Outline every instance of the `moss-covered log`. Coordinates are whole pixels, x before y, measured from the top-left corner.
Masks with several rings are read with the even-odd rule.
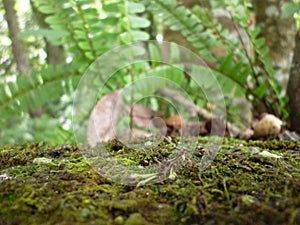
[[[114,183],[95,172],[91,166],[85,161],[79,149],[73,146],[58,146],[54,147],[41,143],[16,146],[4,146],[0,148],[0,224],[124,224],[128,225],[139,224],[246,224],[300,224],[300,143],[272,141],[267,142],[253,141],[248,142],[231,139],[225,139],[219,151],[211,165],[205,170],[199,172],[199,161],[205,150],[205,144],[208,138],[199,138],[198,145],[191,158],[171,179],[162,181],[158,183],[141,186],[128,186]],[[169,139],[153,149],[137,154],[116,141],[110,142],[106,146],[111,155],[118,158],[123,162],[144,165],[152,165],[172,151]],[[177,142],[176,137],[171,140]]]

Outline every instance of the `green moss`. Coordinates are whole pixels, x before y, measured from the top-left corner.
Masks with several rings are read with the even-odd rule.
[[[300,198],[299,194],[300,184],[300,143],[283,141],[242,141],[234,139],[224,139],[218,153],[209,167],[201,171],[201,158],[206,150],[206,142],[211,141],[221,141],[217,138],[212,139],[206,138],[200,138],[192,157],[181,158],[177,163],[182,163],[181,167],[172,166],[166,171],[168,180],[157,180],[156,184],[136,186],[128,186],[115,183],[100,175],[86,162],[79,149],[75,146],[49,146],[45,143],[29,144],[17,146],[4,146],[0,148],[0,224],[123,224],[300,224]],[[106,143],[105,148],[111,155],[127,166],[133,165],[152,166],[173,154],[179,138],[167,137],[164,142],[152,148],[132,150],[116,140]],[[269,155],[262,155],[262,151],[268,151]]]
[[[141,225],[141,224],[145,225],[149,225],[149,224],[145,219],[140,213],[132,213],[127,220],[126,219],[125,225]]]

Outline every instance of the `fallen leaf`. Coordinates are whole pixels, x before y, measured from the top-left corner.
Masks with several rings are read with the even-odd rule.
[[[169,117],[170,118],[165,119],[165,121],[168,126],[172,126],[177,129],[180,130],[180,129],[184,129],[186,122],[182,116],[180,115],[176,115],[174,114]]]
[[[133,121],[134,124],[142,128],[156,127],[155,126],[155,120],[152,119],[157,117],[159,118],[163,118],[163,113],[158,112],[148,108],[140,104],[135,104],[131,107],[127,105],[125,106],[127,114],[129,115],[131,114]]]
[[[120,116],[123,104],[123,98],[119,91],[115,91],[106,95],[100,99],[94,108],[90,116],[87,134],[87,140],[89,145],[93,147],[98,143],[104,141],[108,141],[116,136],[116,132],[117,126]]]

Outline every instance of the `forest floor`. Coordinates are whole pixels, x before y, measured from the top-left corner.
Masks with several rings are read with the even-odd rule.
[[[180,168],[172,167],[165,171],[166,179],[162,179],[155,182],[155,175],[139,181],[138,185],[119,184],[97,173],[87,161],[78,147],[69,145],[61,146],[52,146],[42,143],[0,147],[0,224],[61,224],[93,224],[102,225],[112,224],[139,225],[188,224],[300,224],[300,143],[288,141],[244,141],[233,139],[223,139],[219,150],[214,159],[208,167],[201,170],[199,166],[210,137],[199,137],[197,146],[191,157],[181,157]],[[105,146],[107,152],[126,166],[151,166],[168,156],[174,151],[174,144],[178,144],[178,139],[166,137],[162,143],[146,151],[138,152],[124,146],[117,141],[108,142]],[[110,165],[106,165],[108,172]],[[122,174],[123,178],[127,176]]]

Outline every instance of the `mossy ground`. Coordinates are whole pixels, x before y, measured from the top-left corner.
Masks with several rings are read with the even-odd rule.
[[[205,170],[199,171],[199,161],[205,150],[205,144],[209,138],[199,138],[198,146],[194,153],[194,157],[168,179],[155,184],[140,186],[128,186],[112,182],[98,174],[93,169],[84,159],[79,149],[74,146],[49,146],[43,143],[14,146],[4,146],[0,148],[0,224],[106,224],[124,224],[128,225],[139,224],[275,224],[300,224],[300,143],[283,141],[253,141],[249,142],[232,139],[224,139],[221,147],[212,164]],[[169,141],[176,143],[178,139],[174,138],[166,140],[158,146],[149,151],[137,152],[123,146],[117,141],[108,142],[106,146],[111,155],[120,159],[125,164],[134,164],[146,166],[156,163],[172,152],[173,148]],[[280,158],[259,154],[263,149],[280,157]]]

